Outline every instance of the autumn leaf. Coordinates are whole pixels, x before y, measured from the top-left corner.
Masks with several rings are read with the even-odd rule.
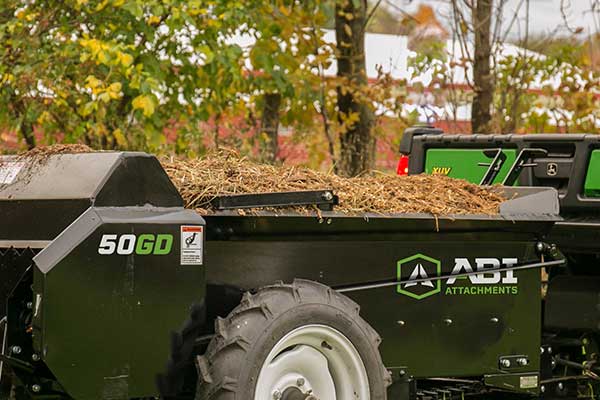
[[[135,98],[132,102],[133,108],[142,110],[144,116],[148,117],[154,114],[155,106],[154,98],[150,95],[140,95]]]

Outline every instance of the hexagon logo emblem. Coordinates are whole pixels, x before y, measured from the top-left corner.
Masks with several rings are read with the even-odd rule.
[[[428,278],[439,277],[441,274],[441,261],[422,254],[415,254],[415,255],[402,259],[397,262],[397,279],[403,283],[397,284],[397,292],[415,299],[420,300],[441,292],[441,280],[428,280]]]

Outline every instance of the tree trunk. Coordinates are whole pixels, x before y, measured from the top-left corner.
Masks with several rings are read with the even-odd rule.
[[[278,152],[278,143],[279,113],[281,102],[281,95],[278,93],[266,93],[264,96],[264,104],[261,125],[261,132],[266,136],[261,148],[261,158],[265,161],[273,163],[277,160]]]
[[[477,0],[476,4],[473,8],[473,24],[475,39],[474,61],[473,70],[474,96],[472,106],[472,133],[489,133],[491,116],[491,109],[493,98],[494,84],[490,66],[491,54],[491,25],[493,5],[493,0]]]
[[[335,26],[337,45],[337,63],[338,69],[337,76],[343,79],[347,85],[337,88],[340,122],[344,124],[344,119],[351,115],[358,115],[358,121],[346,126],[346,130],[340,137],[340,158],[338,168],[339,173],[344,176],[355,176],[373,168],[375,157],[375,141],[372,133],[373,115],[368,103],[356,97],[367,83],[364,42],[365,38],[365,26],[367,10],[367,0],[336,0],[335,15]]]

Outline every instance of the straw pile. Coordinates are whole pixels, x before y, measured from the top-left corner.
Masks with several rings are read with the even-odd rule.
[[[48,146],[39,146],[19,155],[19,157],[26,158],[31,158],[46,157],[57,154],[65,154],[88,153],[95,151],[88,146],[83,144],[55,144]]]
[[[461,180],[435,175],[398,176],[379,173],[353,178],[342,178],[333,174],[321,173],[307,168],[293,167],[280,167],[255,163],[240,157],[235,152],[223,152],[196,159],[162,159],[163,166],[186,202],[186,207],[195,209],[202,214],[212,214],[211,202],[216,196],[238,194],[332,189],[339,197],[340,202],[335,211],[356,215],[367,213],[389,214],[404,213],[428,213],[437,216],[455,214],[481,214],[492,215],[498,213],[500,203],[506,199],[495,192]],[[296,211],[314,212],[314,209],[295,207]]]

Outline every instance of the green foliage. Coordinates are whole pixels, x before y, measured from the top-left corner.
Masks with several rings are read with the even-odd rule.
[[[318,23],[320,1],[198,0],[48,0],[6,0],[0,15],[0,109],[5,117],[3,122],[30,139],[34,127],[41,127],[50,141],[61,135],[66,142],[82,141],[101,148],[131,148],[155,151],[165,146],[164,128],[179,130],[189,143],[177,143],[178,150],[202,141],[198,123],[209,120],[218,127],[223,116],[249,113],[256,96],[266,92],[277,91],[285,97],[289,120],[306,118],[300,109],[314,97],[314,76],[306,57],[323,45],[320,31],[314,28]],[[257,43],[249,49],[242,48],[231,38],[244,34],[255,38]],[[247,57],[252,61],[252,71],[244,64]]]

